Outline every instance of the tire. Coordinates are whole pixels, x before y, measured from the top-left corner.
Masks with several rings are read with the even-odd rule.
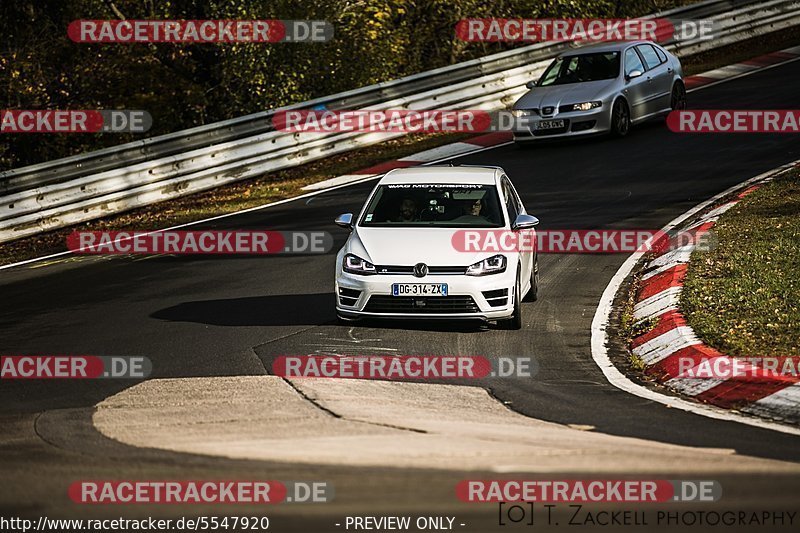
[[[524,300],[524,301],[529,302],[534,302],[538,300],[538,284],[539,280],[538,261],[538,256],[534,258],[534,264],[531,273],[531,287]]]
[[[519,269],[515,286],[514,301],[514,308],[513,313],[509,318],[498,321],[500,328],[508,330],[518,330],[522,328],[521,307],[520,295],[521,291],[519,275]]]
[[[627,136],[630,130],[631,124],[630,112],[626,102],[621,98],[616,100],[613,106],[611,116],[611,135],[619,138]]]
[[[682,82],[676,82],[672,88],[671,99],[670,104],[673,111],[686,110],[686,90]]]

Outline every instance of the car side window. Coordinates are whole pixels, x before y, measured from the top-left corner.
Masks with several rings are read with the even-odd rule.
[[[625,74],[626,76],[635,70],[639,70],[641,72],[645,72],[645,68],[639,56],[636,52],[634,48],[629,48],[625,53]]]
[[[644,45],[640,45],[636,47],[641,54],[649,70],[659,66],[661,62],[657,54],[655,49],[649,43]]]
[[[502,189],[507,212],[509,217],[509,221],[512,225],[519,213],[518,201],[507,178],[502,178]]]
[[[658,47],[654,47],[661,63],[663,63],[667,62],[667,57],[663,50],[662,49]]]
[[[510,191],[512,195],[513,200],[517,210],[518,214],[523,212],[523,208],[520,196],[519,195],[511,181],[507,179],[508,186]]]

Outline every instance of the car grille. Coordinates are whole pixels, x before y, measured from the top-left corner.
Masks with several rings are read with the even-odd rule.
[[[376,268],[377,273],[383,275],[413,275],[414,266],[382,265],[377,265]],[[467,267],[461,266],[429,266],[428,275],[463,275],[466,273]]]
[[[364,309],[364,312],[383,313],[399,313],[420,314],[443,313],[476,313],[480,311],[472,296],[421,297],[397,297],[385,295],[372,295]]]

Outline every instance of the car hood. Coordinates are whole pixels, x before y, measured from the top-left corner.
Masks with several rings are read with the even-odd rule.
[[[572,104],[601,99],[610,88],[616,83],[615,79],[579,83],[541,87],[535,87],[521,97],[514,105],[513,109],[539,109],[546,106],[552,106],[557,108],[561,105]]]
[[[421,262],[433,266],[467,266],[498,253],[496,252],[463,252],[455,249],[452,242],[453,236],[460,229],[454,228],[370,228],[357,227],[351,236],[346,252],[352,253],[376,265],[413,265]]]

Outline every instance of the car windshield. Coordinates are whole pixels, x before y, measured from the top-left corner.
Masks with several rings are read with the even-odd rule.
[[[560,57],[554,60],[546,70],[539,81],[538,86],[560,85],[610,79],[614,79],[619,75],[620,65],[620,52],[607,52],[603,53],[585,54]]]
[[[377,227],[462,227],[491,228],[503,226],[503,218],[496,187],[489,185],[467,184],[387,184],[379,187],[369,204],[360,222],[360,226]]]

